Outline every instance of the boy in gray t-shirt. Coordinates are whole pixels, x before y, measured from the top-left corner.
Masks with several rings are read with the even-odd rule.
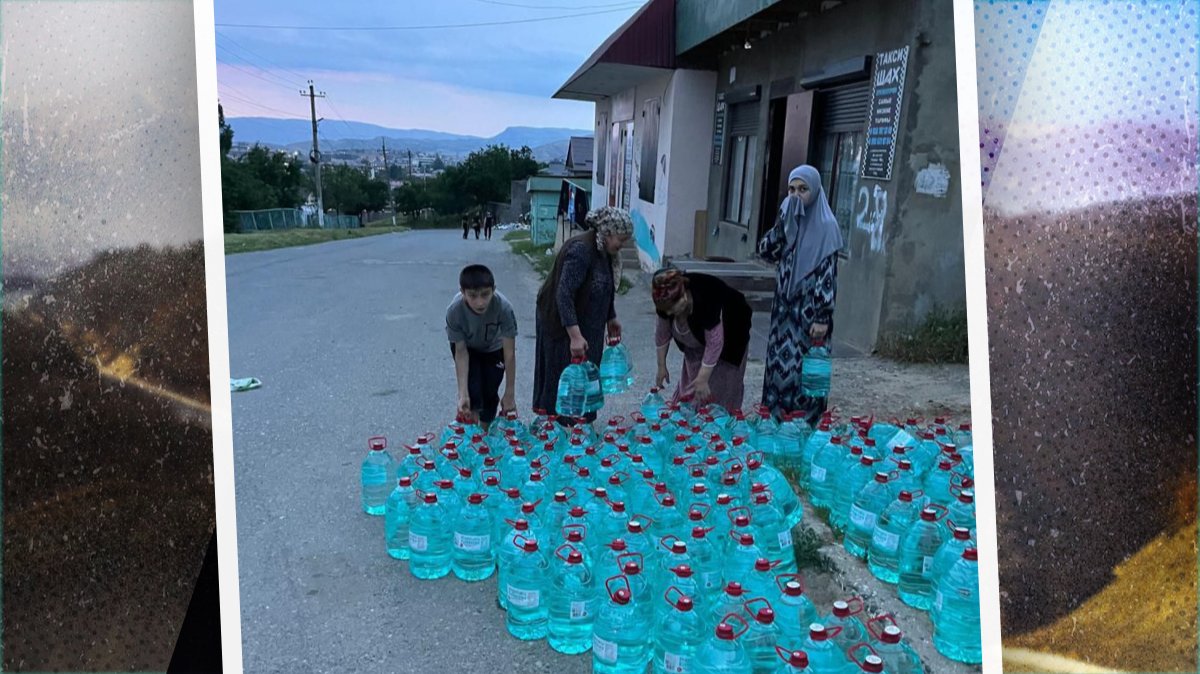
[[[495,418],[498,404],[503,412],[515,410],[515,338],[517,334],[517,324],[512,304],[496,290],[493,273],[484,265],[469,265],[460,272],[460,292],[455,296],[446,311],[446,330],[455,364],[458,396],[457,411],[460,415],[478,420],[485,429]],[[502,379],[505,384],[505,392],[501,398],[499,390]]]

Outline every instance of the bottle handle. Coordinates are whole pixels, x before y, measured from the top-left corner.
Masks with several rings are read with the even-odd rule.
[[[739,506],[728,509],[727,516],[731,524],[735,524],[737,516],[735,513],[740,511],[744,511],[747,517],[750,518],[752,514],[749,508],[745,506]]]
[[[577,523],[569,524],[563,526],[561,530],[565,539],[571,530],[580,530],[582,538],[586,539],[587,532],[587,528],[585,524]]]
[[[555,556],[564,562],[568,561],[569,554],[572,552],[578,552],[578,549],[569,543],[564,543],[555,549]],[[561,553],[565,549],[568,551],[566,557]]]
[[[733,627],[733,620],[735,620],[742,625],[740,630],[734,629],[734,638],[740,638],[749,628],[749,624],[747,620],[737,613],[731,612],[723,616],[720,621]]]
[[[851,659],[858,666],[860,670],[864,670],[865,660],[865,655],[861,661],[858,654],[864,647],[868,651],[868,655],[878,655],[877,651],[867,642],[859,642],[849,647],[846,651],[847,657]]]
[[[801,587],[801,593],[805,595],[806,589],[803,579],[799,573],[788,573],[786,574],[780,574],[776,576],[776,583],[781,593],[784,591],[787,583],[793,581],[798,583]]]
[[[764,597],[756,597],[743,602],[743,606],[749,615],[753,616],[757,616],[757,610],[753,607],[758,604],[765,604],[765,608],[774,610],[770,602]]]
[[[636,520],[640,522],[644,522],[648,526],[654,526],[656,522],[655,519],[643,514],[635,513],[631,515],[630,521],[637,519]]]
[[[857,615],[865,611],[865,602],[862,597],[856,595],[846,600],[847,605],[851,607],[857,606],[857,608],[851,608],[849,615]]]
[[[604,586],[606,591],[611,598],[615,599],[615,595],[618,590],[614,590],[612,587],[613,581],[620,581],[625,585],[625,589],[632,595],[632,590],[629,584],[628,578],[622,574],[621,574],[607,578],[604,582]]]
[[[622,559],[636,557],[636,560],[641,571],[645,570],[642,553],[636,552],[626,552],[617,556],[616,560],[619,568],[623,571],[625,564]]]
[[[877,641],[882,641],[883,629],[876,630],[876,625],[886,624],[899,627],[892,613],[883,613],[868,620],[866,626],[870,635]]]
[[[664,536],[659,539],[659,544],[665,549],[669,551],[671,550],[674,541],[678,541],[681,539],[679,537],[673,534],[669,534]],[[672,543],[668,543],[669,540]]]
[[[671,596],[671,592],[674,591],[678,595],[680,599],[687,597],[677,586],[671,584],[665,591],[663,596],[665,601],[672,606],[678,609],[679,600],[672,601]]]
[[[368,447],[372,450],[382,450],[387,448],[387,439],[383,436],[373,436],[368,439]]]

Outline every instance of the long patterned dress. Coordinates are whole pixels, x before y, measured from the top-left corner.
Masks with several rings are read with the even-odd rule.
[[[809,424],[814,424],[827,407],[827,398],[808,398],[802,393],[801,374],[803,359],[813,344],[809,331],[815,322],[829,325],[825,338],[826,346],[831,343],[833,331],[833,312],[836,293],[837,253],[831,254],[798,284],[791,295],[787,294],[792,272],[790,260],[783,260],[785,245],[783,226],[777,223],[759,243],[759,255],[764,259],[778,264],[777,283],[765,362],[763,403],[777,419],[788,411],[803,411]]]
[[[559,377],[571,361],[569,338],[562,328],[568,325],[578,325],[581,333],[588,344],[587,359],[599,366],[604,346],[604,338],[607,322],[616,317],[614,301],[615,291],[614,276],[609,255],[590,250],[583,241],[574,241],[560,250],[559,255],[565,256],[558,283],[556,302],[562,325],[554,326],[544,325],[539,317],[536,322],[535,364],[533,390],[533,409],[544,409],[553,414],[556,408]],[[576,311],[574,300],[576,293],[588,277],[589,267],[591,272],[591,283],[587,291],[587,311],[582,313]],[[591,413],[585,419],[590,422],[595,420],[597,414]]]

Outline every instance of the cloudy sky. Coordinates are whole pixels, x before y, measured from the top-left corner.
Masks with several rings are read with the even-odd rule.
[[[329,97],[318,102],[318,114],[327,118],[369,122],[400,128],[422,128],[490,137],[509,126],[592,127],[592,104],[550,100],[552,94],[616,28],[632,15],[642,2],[605,0],[399,0],[367,2],[330,2],[326,0],[215,0],[219,92],[228,116],[309,117],[308,101],[298,93],[309,78]],[[362,27],[389,28],[380,30],[354,30]],[[461,24],[503,24],[465,27]]]
[[[2,245],[4,273],[48,275],[89,258],[96,250],[146,244],[180,244],[202,238],[201,192],[199,172],[193,10],[188,0],[83,0],[72,2],[3,1],[0,5],[0,40],[2,55],[0,131],[3,135]]]

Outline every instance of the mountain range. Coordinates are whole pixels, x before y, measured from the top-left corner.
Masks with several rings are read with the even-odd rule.
[[[386,140],[389,150],[421,152],[460,156],[490,145],[503,144],[513,148],[529,146],[540,161],[564,160],[570,136],[592,136],[591,130],[533,127],[510,127],[493,137],[485,137],[457,134],[421,129],[400,129],[360,122],[325,120],[320,126],[320,139],[323,150],[376,150]],[[234,142],[256,143],[273,148],[306,151],[311,147],[311,122],[303,120],[256,117],[238,117],[226,119],[234,132]]]

